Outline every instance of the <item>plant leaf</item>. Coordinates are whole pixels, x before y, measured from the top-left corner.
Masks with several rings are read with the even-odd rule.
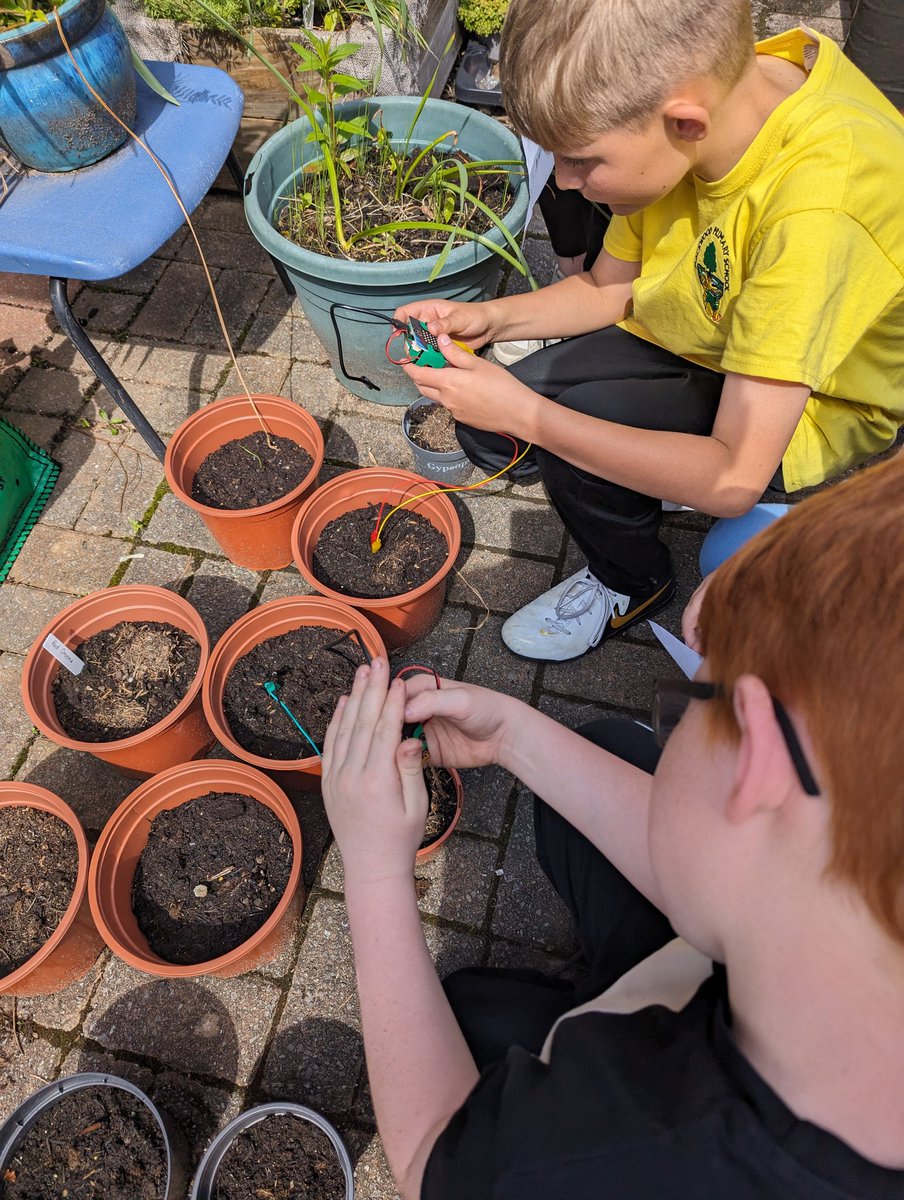
[[[158,95],[167,102],[177,106],[181,106],[179,101],[167,90],[151,72],[134,49],[130,47],[132,60],[135,71],[145,83],[149,87]]]

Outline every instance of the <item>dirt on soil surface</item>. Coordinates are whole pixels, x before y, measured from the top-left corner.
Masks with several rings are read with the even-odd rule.
[[[226,443],[203,460],[193,479],[191,493],[193,500],[212,508],[235,510],[259,507],[281,498],[300,484],[313,467],[313,458],[304,448],[289,439],[260,431]]]
[[[359,643],[338,630],[321,626],[303,626],[297,629],[261,642],[235,664],[226,681],[223,698],[224,711],[233,737],[247,750],[267,758],[291,760],[313,756],[313,749],[278,702],[264,690],[264,682],[274,682],[278,696],[321,749],[326,730],[340,696],[350,691],[356,668],[366,661]]]
[[[456,809],[456,790],[453,777],[446,769],[427,765],[423,771],[428,790],[429,804],[424,837],[419,849],[423,849],[437,841],[448,828],[454,817]]]
[[[87,1087],[63,1096],[39,1116],[8,1161],[3,1178],[2,1195],[5,1200],[48,1200],[64,1197],[75,1200],[163,1200],[167,1181],[165,1148],[157,1121],[144,1103],[121,1088]]]
[[[201,655],[200,644],[189,634],[168,623],[147,621],[137,622],[123,621],[86,639],[74,649],[86,666],[77,677],[62,666],[53,681],[53,697],[58,720],[68,736],[86,742],[107,742],[132,736],[155,725],[171,712],[185,696],[197,674]]]
[[[0,808],[0,978],[6,977],[33,956],[58,926],[72,898],[78,871],[78,854],[75,836],[65,822],[48,812],[28,807]]]
[[[285,892],[294,858],[291,837],[279,819],[268,807],[248,795],[212,792],[158,813],[151,825],[148,841],[138,861],[133,882],[132,907],[139,926],[153,951],[168,962],[187,966],[209,961],[237,948],[264,924]]]
[[[344,1174],[333,1144],[323,1131],[311,1123],[289,1115],[271,1115],[251,1126],[237,1137],[225,1154],[217,1173],[215,1200],[338,1200],[344,1200],[346,1189]]]
[[[444,453],[459,451],[461,447],[455,433],[455,420],[451,412],[442,405],[435,403],[422,405],[409,411],[407,419],[407,431],[410,438],[418,447],[435,452]]]
[[[319,537],[312,558],[312,572],[317,579],[336,592],[357,598],[378,599],[401,595],[429,581],[443,567],[449,548],[445,537],[425,516],[403,509],[393,514],[382,529],[380,550],[373,554],[371,540],[380,512],[379,506],[372,504],[346,513],[325,525]]]

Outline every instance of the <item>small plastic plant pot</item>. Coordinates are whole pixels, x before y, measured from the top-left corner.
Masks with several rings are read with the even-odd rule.
[[[160,1130],[164,1148],[166,1164],[166,1183],[159,1200],[181,1200],[185,1196],[188,1178],[187,1151],[182,1136],[172,1120],[161,1112],[141,1089],[127,1080],[110,1074],[91,1072],[83,1072],[63,1078],[38,1090],[16,1108],[0,1129],[0,1180],[4,1177],[10,1159],[25,1135],[40,1117],[63,1097],[85,1088],[106,1088],[123,1090],[141,1101],[152,1114]]]
[[[434,841],[416,852],[416,865],[422,865],[433,859],[455,830],[459,822],[463,805],[463,787],[460,775],[454,768],[439,768],[447,771],[452,778],[455,787],[456,797],[456,806],[453,818],[446,830]]]
[[[194,607],[176,593],[153,585],[111,587],[88,595],[63,609],[38,635],[26,657],[21,684],[23,703],[35,727],[60,747],[87,752],[122,769],[127,775],[143,778],[181,762],[200,757],[213,745],[214,737],[203,715],[200,692],[209,653],[209,639],[203,620]],[[75,652],[84,640],[123,621],[169,623],[194,637],[202,650],[198,670],[185,696],[163,720],[141,732],[108,742],[86,742],[70,737],[62,728],[57,715],[51,687],[59,670],[66,670],[42,645],[50,633]]]
[[[461,542],[460,519],[448,495],[436,493],[415,501],[407,507],[429,520],[446,538],[449,549],[444,563],[433,577],[422,585],[398,596],[376,599],[348,596],[333,590],[318,580],[313,571],[313,557],[319,536],[327,524],[349,511],[386,502],[386,511],[404,500],[435,489],[434,484],[411,472],[388,468],[367,468],[349,471],[332,479],[311,496],[298,514],[292,536],[295,562],[301,574],[322,595],[351,605],[363,612],[371,619],[391,651],[405,648],[427,635],[439,620],[444,603],[447,578],[457,558]]]
[[[322,772],[320,758],[313,754],[299,759],[281,760],[267,758],[245,749],[234,737],[224,710],[223,699],[227,679],[238,662],[262,642],[305,626],[323,626],[343,633],[355,631],[359,634],[371,657],[386,656],[386,648],[375,626],[349,603],[320,596],[293,596],[267,602],[243,616],[222,635],[211,657],[203,686],[203,703],[206,716],[219,741],[231,754],[259,769],[284,776],[288,782],[310,788],[318,787]]]
[[[210,975],[229,978],[253,969],[277,956],[291,935],[300,911],[301,897],[296,898],[301,878],[302,832],[290,799],[274,781],[247,765],[226,760],[210,759],[176,766],[143,783],[120,804],[104,827],[96,846],[89,873],[88,888],[91,913],[106,944],[124,962],[145,973],[166,978],[187,978]],[[199,964],[181,965],[170,963],[153,952],[139,927],[132,909],[132,887],[137,862],[148,840],[150,825],[156,814],[211,792],[229,792],[252,796],[275,813],[292,839],[293,861],[288,884],[277,906],[257,932],[229,953]]]
[[[218,1172],[224,1157],[236,1138],[256,1123],[272,1116],[289,1116],[312,1123],[320,1129],[331,1141],[342,1168],[346,1186],[345,1200],[354,1200],[355,1191],[353,1166],[347,1150],[337,1130],[320,1114],[304,1106],[288,1102],[271,1102],[250,1109],[232,1120],[213,1140],[202,1158],[195,1176],[189,1200],[216,1200],[218,1194],[217,1185]]]
[[[271,434],[291,440],[307,451],[313,458],[311,470],[296,487],[278,499],[259,507],[229,510],[209,507],[192,499],[191,492],[195,474],[205,458],[225,444],[261,430],[261,425],[245,395],[220,399],[203,407],[180,425],[168,443],[164,465],[167,483],[182,502],[198,513],[228,558],[236,565],[255,570],[285,567],[292,562],[291,533],[296,514],[303,502],[316,487],[324,453],[323,436],[315,419],[302,407],[284,398],[265,395],[254,395],[254,400]]]
[[[420,396],[404,413],[402,424],[403,435],[412,454],[417,473],[427,479],[445,486],[457,486],[465,483],[474,470],[474,465],[469,459],[463,449],[445,452],[431,450],[418,445],[412,438],[410,432],[410,415],[417,409],[435,403],[428,398]]]
[[[83,976],[95,961],[104,944],[91,917],[87,889],[89,862],[89,849],[82,826],[72,809],[56,795],[41,787],[25,783],[1,782],[0,787],[0,808],[21,807],[35,809],[52,814],[67,825],[75,838],[78,866],[75,884],[70,902],[59,924],[44,943],[26,962],[0,980],[0,995],[23,997],[49,994],[60,991]]]

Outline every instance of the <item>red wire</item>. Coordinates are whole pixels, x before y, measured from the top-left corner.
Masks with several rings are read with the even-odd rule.
[[[388,361],[394,365],[405,365],[414,362],[410,355],[402,359],[398,360],[394,359],[390,354],[390,347],[395,339],[401,336],[403,337],[407,334],[405,330],[394,330],[387,340],[385,348],[385,353]]]
[[[406,673],[413,672],[418,672],[433,675],[438,691],[440,688],[440,677],[434,668],[419,664],[411,664],[401,668],[396,673],[396,678],[402,678]]]

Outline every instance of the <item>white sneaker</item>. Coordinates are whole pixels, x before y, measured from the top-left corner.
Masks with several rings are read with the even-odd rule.
[[[693,507],[665,500],[661,500],[662,512],[689,512],[696,511]]]
[[[549,340],[535,340],[498,342],[492,344],[486,356],[490,360],[505,367],[510,367],[529,355],[557,342],[562,339],[551,339]]]
[[[674,588],[670,579],[652,596],[636,601],[605,586],[585,567],[512,615],[503,625],[502,638],[507,647],[520,656],[537,660],[564,661],[579,657],[599,644],[603,638],[656,611],[671,599]]]

